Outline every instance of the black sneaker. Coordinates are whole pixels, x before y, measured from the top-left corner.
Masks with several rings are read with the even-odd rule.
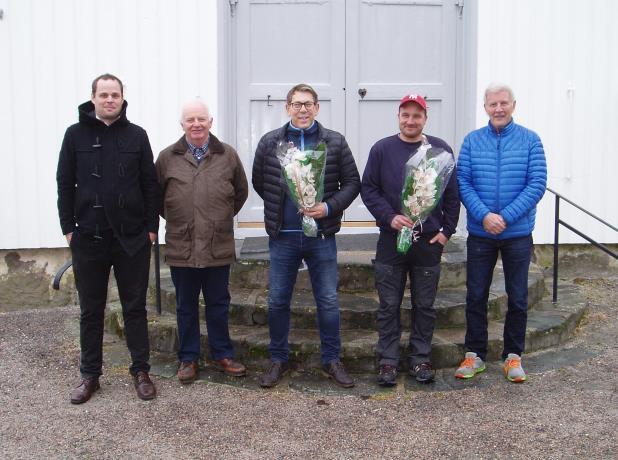
[[[393,386],[396,384],[397,372],[397,367],[392,365],[385,364],[379,366],[379,371],[377,380],[379,385],[387,387]]]
[[[413,367],[411,367],[410,371],[410,375],[416,378],[416,381],[423,383],[429,383],[433,381],[435,377],[435,372],[430,362],[426,362],[417,365]]]

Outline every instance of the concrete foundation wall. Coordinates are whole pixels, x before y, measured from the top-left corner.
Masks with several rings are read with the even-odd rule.
[[[71,268],[66,271],[61,281],[60,290],[56,291],[51,287],[57,270],[71,257],[68,248],[58,248],[56,249],[34,249],[0,250],[0,310],[7,309],[64,306],[78,303],[73,272]],[[594,271],[605,270],[614,274],[618,271],[618,261],[590,245],[584,244],[572,244],[570,245],[561,245],[559,251],[560,267],[565,269],[576,264],[579,269],[589,268]],[[553,245],[536,245],[534,254],[535,262],[545,269],[551,269],[553,265]],[[114,278],[111,273],[108,300],[113,301],[118,299]],[[154,263],[151,263],[151,293],[154,293]],[[613,251],[618,252],[618,245],[609,245]],[[168,267],[162,263],[162,271]]]

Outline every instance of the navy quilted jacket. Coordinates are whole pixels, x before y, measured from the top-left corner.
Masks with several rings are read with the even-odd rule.
[[[463,141],[457,165],[457,176],[461,200],[467,210],[467,228],[469,233],[476,236],[499,239],[527,236],[533,231],[535,223],[536,205],[542,197],[545,191],[547,175],[546,161],[543,146],[539,137],[536,133],[512,121],[498,133],[489,123],[486,127],[470,132]],[[506,230],[498,235],[491,235],[484,230],[482,220],[490,212],[501,214],[507,225]]]
[[[324,236],[334,235],[340,230],[342,216],[345,209],[349,207],[360,191],[360,177],[352,154],[344,136],[337,132],[326,128],[318,123],[318,139],[323,140],[327,147],[327,157],[325,166],[324,193],[323,202],[327,203],[329,208],[329,215],[320,220],[321,228]],[[264,213],[265,227],[269,236],[277,238],[282,224],[282,216],[286,186],[281,176],[281,167],[276,155],[276,150],[278,142],[287,138],[287,130],[288,122],[285,125],[264,135],[259,142],[255,154],[252,173],[252,180],[253,188],[264,201]]]

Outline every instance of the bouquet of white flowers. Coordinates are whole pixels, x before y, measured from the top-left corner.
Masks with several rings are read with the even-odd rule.
[[[323,194],[324,171],[326,160],[326,146],[324,142],[320,142],[314,149],[301,151],[291,142],[282,142],[278,144],[277,154],[281,167],[283,177],[287,184],[290,197],[299,210],[312,207],[322,200]],[[303,231],[306,236],[317,237],[318,227],[314,218],[303,215],[302,224]]]
[[[423,136],[423,143],[407,162],[405,166],[406,170],[403,189],[401,196],[401,210],[414,223],[414,227],[420,226],[420,232],[404,226],[399,232],[397,243],[397,251],[401,254],[406,254],[413,242],[417,241],[419,235],[422,231],[422,225],[440,200],[453,171],[455,162],[452,154],[441,148],[433,148]]]

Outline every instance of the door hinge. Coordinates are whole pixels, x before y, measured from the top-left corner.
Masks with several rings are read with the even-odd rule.
[[[457,0],[455,4],[458,9],[458,15],[460,19],[463,17],[464,0]]]
[[[230,12],[232,17],[235,16],[238,0],[229,0]]]

